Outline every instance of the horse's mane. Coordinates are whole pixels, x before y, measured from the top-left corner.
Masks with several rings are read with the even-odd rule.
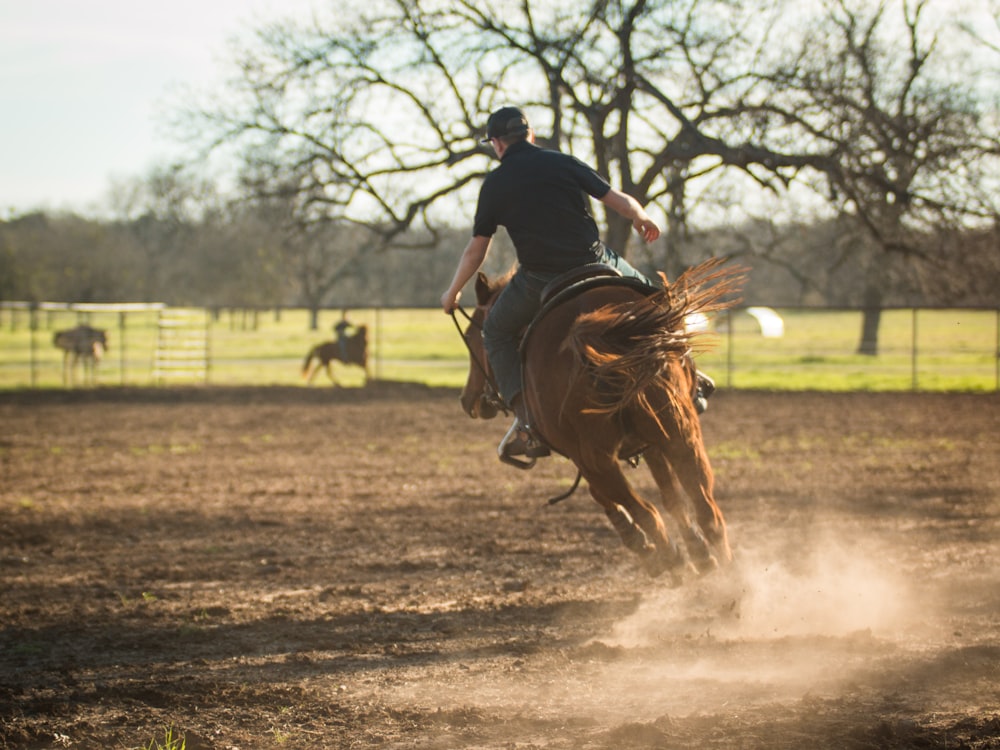
[[[519,266],[515,262],[507,271],[495,277],[489,278],[484,275],[484,287],[487,294],[487,299],[492,299],[507,286],[517,271]]]
[[[648,410],[649,404],[645,392],[652,385],[666,392],[672,404],[676,405],[681,396],[676,382],[668,377],[668,367],[694,351],[705,338],[704,332],[688,330],[685,325],[686,318],[695,313],[718,312],[739,302],[737,294],[745,278],[745,269],[741,267],[722,267],[726,259],[712,258],[686,271],[672,285],[661,272],[662,289],[646,297],[623,303],[610,304],[580,316],[569,331],[566,346],[575,352],[582,369],[602,384],[601,392],[609,398],[593,406],[596,411],[617,412],[636,401]]]

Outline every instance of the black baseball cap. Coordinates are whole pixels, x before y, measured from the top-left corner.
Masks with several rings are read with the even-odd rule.
[[[505,106],[492,113],[488,119],[486,137],[479,142],[487,143],[494,138],[501,138],[507,136],[526,134],[530,127],[527,117],[520,108],[512,106]]]

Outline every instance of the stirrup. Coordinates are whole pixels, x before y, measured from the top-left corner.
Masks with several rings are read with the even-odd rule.
[[[532,434],[529,428],[521,423],[519,419],[515,419],[500,443],[497,450],[499,459],[503,462],[518,468],[526,470],[533,467],[537,458],[551,455],[551,451],[544,445],[537,441]],[[511,448],[520,438],[519,433],[524,433],[527,437],[524,453],[526,459],[519,458],[520,453],[516,455],[511,452]]]
[[[696,411],[699,415],[705,412],[708,407],[708,400],[716,389],[716,385],[713,379],[699,370],[696,370],[696,391],[694,399],[693,398]]]
[[[693,401],[697,415],[703,414],[708,408],[708,402],[707,397],[705,397],[699,389]]]

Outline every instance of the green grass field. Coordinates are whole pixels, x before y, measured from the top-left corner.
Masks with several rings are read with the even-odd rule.
[[[861,328],[860,312],[796,310],[778,310],[785,323],[782,338],[763,338],[754,320],[743,311],[734,313],[730,327],[720,317],[706,340],[714,348],[698,355],[698,364],[724,387],[805,390],[909,390],[954,390],[986,391],[997,389],[998,311],[920,310],[915,319],[912,310],[884,311],[880,331],[880,354],[875,357],[855,355]],[[340,311],[323,311],[318,330],[310,330],[305,309],[252,314],[224,313],[215,320],[196,310],[196,327],[208,331],[210,362],[207,382],[217,385],[305,385],[300,374],[305,353],[315,344],[333,338],[332,326],[340,319]],[[435,386],[461,386],[468,368],[466,352],[450,318],[437,309],[352,310],[351,322],[368,325],[372,375],[378,379],[420,382]],[[0,311],[0,389],[63,387],[61,352],[52,345],[53,332],[76,325],[78,314],[66,311],[40,312],[33,332],[26,311]],[[100,368],[100,384],[141,386],[176,383],[205,382],[206,378],[154,378],[153,361],[157,338],[157,312],[96,312],[89,315],[90,324],[108,330],[110,348]],[[336,376],[343,386],[356,387],[364,382],[360,368],[335,363]],[[329,384],[325,373],[317,375],[313,388]]]

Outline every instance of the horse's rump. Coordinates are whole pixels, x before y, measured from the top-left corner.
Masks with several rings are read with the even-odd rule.
[[[367,328],[364,324],[357,327],[355,334],[346,339],[346,361],[363,367],[367,367],[367,351],[368,347],[367,338]]]
[[[686,272],[671,285],[663,279],[663,288],[649,295],[625,288],[614,302],[600,302],[588,309],[586,296],[576,303],[578,311],[569,325],[560,349],[570,352],[575,364],[575,379],[586,378],[590,386],[583,389],[589,402],[582,408],[592,412],[617,413],[632,405],[639,405],[645,412],[655,414],[661,407],[650,403],[650,393],[665,395],[670,406],[676,407],[691,395],[688,391],[693,385],[693,364],[690,356],[704,332],[688,330],[684,322],[691,314],[717,311],[733,304],[733,296],[743,279],[742,268],[722,268],[723,261],[712,259]],[[686,368],[691,377],[682,377]]]

